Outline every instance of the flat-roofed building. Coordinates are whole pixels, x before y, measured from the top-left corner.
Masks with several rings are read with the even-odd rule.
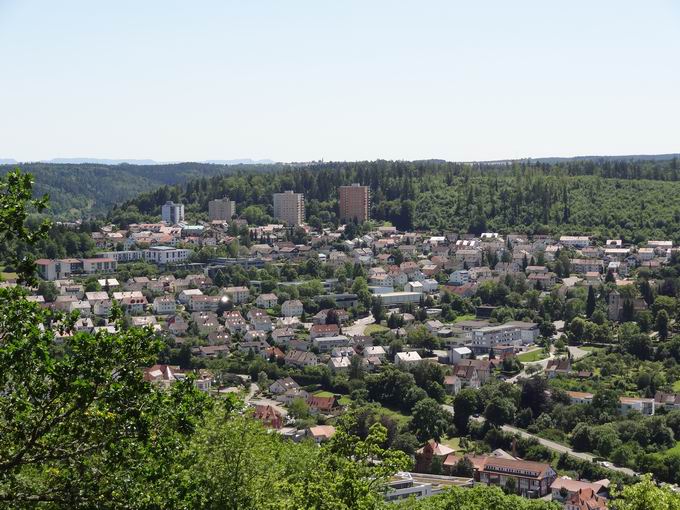
[[[228,198],[226,198],[211,200],[208,205],[209,211],[209,219],[212,221],[219,220],[230,221],[236,212],[236,203]]]
[[[184,205],[175,203],[171,201],[167,201],[162,207],[162,221],[169,225],[174,225],[180,223],[184,221]]]
[[[282,193],[275,193],[273,196],[273,206],[275,218],[283,221],[289,225],[295,226],[300,225],[304,222],[305,216],[304,194],[300,193],[295,193],[291,190],[287,190]]]
[[[339,195],[339,217],[341,222],[353,221],[362,222],[369,220],[370,202],[370,191],[368,186],[363,186],[357,183],[355,183],[350,186],[340,186],[338,191]]]

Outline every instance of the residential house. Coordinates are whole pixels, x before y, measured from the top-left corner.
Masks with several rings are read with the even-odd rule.
[[[452,395],[456,395],[460,391],[462,387],[462,382],[457,376],[453,375],[448,375],[444,377],[444,388],[448,394]]]
[[[298,389],[301,387],[290,377],[286,377],[277,380],[269,386],[269,391],[274,394],[282,394],[291,389]]]
[[[282,428],[284,422],[282,414],[271,405],[256,405],[253,416],[264,424],[266,428],[278,429]]]
[[[285,365],[289,365],[294,366],[299,368],[303,368],[307,366],[314,366],[318,365],[318,359],[316,355],[312,353],[307,351],[295,350],[294,349],[288,351],[284,360]]]
[[[449,353],[449,360],[453,365],[457,364],[463,360],[470,359],[472,355],[472,351],[468,347],[462,346],[455,346],[455,344],[452,344]]]
[[[308,428],[306,432],[306,436],[314,440],[318,445],[330,439],[334,435],[336,431],[335,427],[328,425],[319,425]]]
[[[278,299],[276,295],[272,293],[262,294],[258,296],[255,302],[256,306],[266,309],[270,309],[275,307],[278,303]]]
[[[132,315],[143,314],[148,303],[146,297],[142,296],[143,297],[125,297],[120,300],[119,303],[121,307],[127,314]]]
[[[247,329],[247,324],[245,320],[239,312],[235,310],[223,312],[223,317],[225,322],[225,326],[232,335],[239,332],[245,332]]]
[[[340,356],[336,357],[332,356],[329,360],[327,364],[330,370],[334,373],[342,372],[346,372],[349,370],[351,363],[351,358],[347,356]]]
[[[416,472],[428,472],[431,470],[432,462],[436,457],[443,464],[448,456],[454,453],[453,449],[432,439],[430,439],[425,445],[417,450],[415,455],[416,459],[415,468]]]
[[[295,333],[293,329],[289,328],[277,328],[272,331],[272,340],[278,344],[286,345],[295,337]]]
[[[585,493],[581,491],[591,491],[593,495],[600,497],[606,501],[606,496],[608,492],[609,480],[602,480],[598,482],[588,482],[572,479],[564,476],[560,476],[554,480],[550,488],[553,500],[562,502],[564,503],[572,498],[576,494]],[[593,506],[595,507],[585,506],[581,507],[577,506],[577,510],[593,510],[607,507]]]
[[[534,287],[541,290],[549,290],[553,288],[556,284],[556,274],[551,272],[547,273],[532,273],[527,277],[527,281]]]
[[[171,296],[166,295],[155,298],[152,304],[153,312],[158,315],[163,315],[174,314],[176,311],[176,304],[175,299]]]
[[[193,295],[189,297],[188,308],[193,312],[205,312],[207,311],[216,312],[219,306],[220,301],[221,297],[219,296],[197,295]]]
[[[422,284],[424,292],[429,294],[430,293],[434,293],[438,291],[439,289],[439,284],[437,280],[435,279],[430,278],[426,278],[420,282]]]
[[[365,358],[372,357],[376,357],[382,360],[384,360],[387,354],[385,348],[382,346],[365,346],[363,349],[363,355]]]
[[[176,315],[167,319],[166,324],[168,329],[171,334],[181,336],[186,334],[189,326],[187,322],[180,315]]]
[[[595,273],[601,273],[603,269],[603,261],[598,259],[570,259],[571,272],[578,274]]]
[[[464,386],[475,386],[476,381],[478,381],[478,385],[482,385],[490,378],[492,365],[491,361],[483,359],[463,359],[454,365],[454,374],[460,379]]]
[[[283,303],[281,307],[281,312],[284,317],[300,317],[304,312],[303,303],[299,300],[296,299],[292,300],[288,300]]]
[[[670,410],[680,409],[680,394],[668,393],[657,391],[654,398],[655,402],[655,407],[662,407],[666,408]]]
[[[107,292],[103,291],[94,291],[92,292],[86,292],[85,296],[92,306],[92,311],[94,315],[101,317],[106,317],[110,316],[113,302],[109,297]]]
[[[261,309],[253,308],[246,314],[251,324],[256,331],[260,331],[269,332],[273,330],[273,325],[271,320],[267,312]]]
[[[571,360],[568,358],[558,358],[549,360],[547,365],[545,369],[545,372],[548,378],[553,378],[561,375],[566,377],[571,371]]]
[[[566,392],[569,397],[572,404],[591,404],[593,400],[594,396],[592,393],[585,392],[571,391]]]
[[[564,505],[565,510],[608,510],[608,501],[606,497],[597,494],[593,488],[584,488],[571,495],[565,500]]]
[[[179,292],[178,299],[181,304],[188,305],[191,298],[195,296],[200,296],[204,293],[199,289],[194,289],[196,288],[190,289],[188,288]],[[115,298],[115,292],[114,295]]]
[[[223,293],[227,295],[234,304],[239,304],[244,303],[248,301],[250,296],[249,288],[242,286],[234,286],[223,289]]]
[[[329,414],[336,410],[338,406],[337,400],[335,396],[328,396],[310,395],[307,400],[307,402],[309,409],[312,414],[316,414],[320,413]]]
[[[423,293],[425,292],[424,287],[424,286],[421,282],[417,281],[412,281],[414,282],[408,282],[404,287],[404,291],[408,292],[412,292]]]
[[[312,345],[317,348],[319,352],[323,353],[332,351],[334,348],[348,346],[349,344],[349,338],[344,335],[337,335],[333,336],[319,336],[315,337],[312,341]]]
[[[230,352],[230,346],[226,344],[221,344],[219,345],[214,345],[198,346],[192,349],[192,353],[197,356],[205,358],[212,358],[212,359],[228,355]]]
[[[331,337],[336,336],[340,334],[340,329],[338,325],[334,324],[313,324],[310,330],[310,339],[313,340],[320,337]]]
[[[655,414],[655,400],[651,398],[627,397],[623,396],[619,398],[619,412],[624,415],[631,411],[636,411],[644,415],[650,416]]]
[[[261,339],[257,339],[255,340],[247,341],[243,341],[238,344],[238,350],[243,353],[247,354],[251,352],[262,357],[266,357],[266,351],[271,347],[265,340]]]
[[[407,351],[403,352],[400,352],[395,355],[394,362],[396,366],[406,368],[421,363],[422,359],[419,354],[415,351]]]

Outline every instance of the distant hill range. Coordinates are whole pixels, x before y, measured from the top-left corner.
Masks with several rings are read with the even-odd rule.
[[[182,163],[180,161],[166,162],[160,162],[149,159],[111,159],[89,158],[54,158],[49,160],[41,160],[40,163],[64,164],[90,164],[113,165],[137,165],[141,166],[148,165],[161,165]],[[220,160],[209,160],[198,162],[200,163],[224,165],[274,164],[275,162],[269,159],[257,160],[248,158],[244,159]],[[30,162],[20,162],[14,159],[0,159],[0,164],[21,164]]]
[[[113,163],[95,163],[89,162],[67,163],[42,162],[32,163],[19,163],[9,160],[0,160],[0,176],[17,166],[26,172],[30,172],[35,178],[35,195],[42,195],[46,193],[50,196],[50,213],[57,218],[70,220],[88,218],[104,214],[115,205],[119,205],[143,192],[154,190],[162,186],[178,185],[199,177],[208,177],[231,174],[243,171],[257,172],[268,171],[280,166],[269,163],[218,163],[132,164],[123,159]],[[70,161],[82,161],[78,159]]]
[[[557,163],[573,161],[610,161],[614,162],[621,161],[668,161],[676,158],[680,159],[680,153],[671,153],[667,154],[645,155],[624,155],[604,156],[600,155],[565,157],[551,157],[525,158],[501,160],[482,161],[479,163],[494,164],[507,164],[516,161],[522,161],[544,163],[552,164]]]

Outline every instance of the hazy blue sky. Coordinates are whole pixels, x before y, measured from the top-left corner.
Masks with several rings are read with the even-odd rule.
[[[284,161],[436,158],[468,160],[557,155],[656,153],[680,151],[680,2],[671,0],[468,1],[257,1],[67,1],[0,0],[0,157],[30,160],[58,157],[149,158],[160,160],[196,160],[253,157]]]

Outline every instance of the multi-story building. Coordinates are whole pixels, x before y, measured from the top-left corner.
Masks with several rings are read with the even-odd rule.
[[[534,498],[544,497],[550,493],[552,484],[558,476],[549,464],[515,459],[490,456],[467,456],[473,464],[475,483],[504,487],[508,487],[508,480],[513,480],[516,493],[525,497]],[[445,466],[449,464],[449,455],[445,462]],[[451,461],[456,460],[454,455]]]
[[[193,252],[189,249],[180,249],[167,246],[155,246],[148,249],[143,250],[143,256],[145,260],[161,265],[178,263],[187,260]]]
[[[488,353],[492,349],[499,345],[512,345],[518,348],[521,342],[522,334],[521,329],[516,326],[510,325],[501,325],[497,326],[489,326],[478,329],[472,332],[472,336],[471,347],[474,352],[478,354]]]
[[[211,221],[218,220],[230,221],[236,212],[236,203],[228,198],[217,199],[209,201],[209,218]]]
[[[184,205],[175,203],[171,201],[167,201],[162,207],[162,221],[169,225],[175,225],[184,221]]]
[[[223,289],[223,293],[227,295],[234,304],[239,304],[248,301],[250,297],[250,293],[248,288],[244,286],[234,286]]]
[[[339,218],[341,222],[353,221],[362,222],[369,220],[370,202],[370,192],[368,186],[362,186],[357,183],[355,183],[350,186],[340,186],[338,191],[339,195]]]
[[[651,398],[625,397],[623,396],[619,398],[619,412],[624,415],[631,411],[637,411],[644,415],[650,416],[655,414],[655,400]]]
[[[176,311],[176,304],[175,299],[171,296],[162,296],[155,298],[152,305],[154,313],[159,315],[174,314]]]
[[[312,340],[313,346],[317,348],[320,353],[333,351],[334,348],[348,346],[349,344],[349,340],[347,336],[341,335],[335,335],[337,336],[319,337]]]
[[[305,218],[305,213],[304,194],[295,192],[288,190],[282,193],[275,193],[273,196],[274,216],[279,219],[292,226],[296,226],[302,224]]]
[[[48,259],[37,259],[36,264],[38,273],[43,279],[51,281],[59,279],[64,279],[77,274],[90,274],[115,271],[117,267],[117,260],[110,258],[80,259],[69,258],[56,260]]]

